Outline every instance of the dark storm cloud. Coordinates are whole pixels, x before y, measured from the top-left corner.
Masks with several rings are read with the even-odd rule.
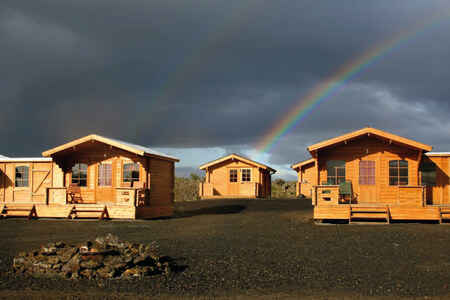
[[[368,49],[430,17],[449,8],[446,1],[162,1],[1,1],[0,6],[0,91],[0,135],[3,141],[0,153],[10,156],[37,155],[44,150],[93,132],[153,147],[219,147],[236,152],[236,147],[250,148],[305,95],[329,75]],[[271,154],[270,163],[291,164],[308,157],[305,146],[367,126],[372,126],[432,145],[441,151],[450,151],[448,113],[450,109],[449,98],[450,42],[448,21],[411,41],[365,72],[313,114]]]

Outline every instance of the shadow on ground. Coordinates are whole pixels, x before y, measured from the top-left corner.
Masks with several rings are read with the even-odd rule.
[[[246,206],[240,205],[223,205],[219,206],[207,207],[195,210],[176,210],[174,211],[173,218],[184,218],[202,215],[208,215],[231,214],[236,214],[247,208]]]

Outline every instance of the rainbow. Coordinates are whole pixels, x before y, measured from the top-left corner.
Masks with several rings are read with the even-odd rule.
[[[442,24],[447,20],[450,15],[450,11],[447,11],[424,21],[392,37],[373,47],[345,65],[322,82],[304,97],[299,100],[297,104],[272,127],[255,146],[255,156],[259,157],[262,153],[269,153],[279,146],[282,141],[305,121],[310,116],[342,89],[350,82],[365,72],[371,67],[382,60],[395,51]]]

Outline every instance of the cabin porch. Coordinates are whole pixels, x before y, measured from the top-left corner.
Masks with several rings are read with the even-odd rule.
[[[46,190],[45,202],[31,202],[27,203],[23,202],[5,202],[0,205],[0,217],[7,217],[48,218],[58,218],[77,219],[81,218],[108,219],[146,219],[169,216],[173,214],[173,205],[159,205],[151,203],[149,189],[137,188],[124,188],[126,187],[115,188],[115,196],[114,201],[110,202],[83,203],[83,199],[68,193],[68,188],[62,187],[51,187]]]
[[[397,186],[394,193],[390,192],[389,197],[374,200],[369,197],[364,198],[353,193],[350,195],[343,195],[338,185],[319,185],[313,187],[313,195],[312,199],[314,207],[314,219],[322,219],[349,220],[349,223],[356,220],[384,220],[388,223],[392,220],[434,220],[442,223],[450,220],[450,205],[428,205],[426,199],[426,187],[422,186]]]

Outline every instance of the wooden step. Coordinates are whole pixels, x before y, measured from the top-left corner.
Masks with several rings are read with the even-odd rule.
[[[0,214],[3,217],[27,217],[28,220],[32,218],[37,218],[36,208],[35,205],[13,204],[5,204],[1,207]]]
[[[442,224],[443,224],[443,220],[450,220],[450,208],[441,208],[443,207],[439,208],[439,223]]]
[[[387,206],[351,206],[350,210],[349,223],[350,225],[352,222],[352,220],[357,219],[372,219],[374,220],[379,219],[386,220],[387,223],[390,223],[390,216],[389,207]]]
[[[68,219],[83,218],[98,218],[99,220],[108,219],[110,218],[109,215],[106,205],[100,207],[99,206],[95,207],[79,206],[73,206],[69,213],[67,217]]]

